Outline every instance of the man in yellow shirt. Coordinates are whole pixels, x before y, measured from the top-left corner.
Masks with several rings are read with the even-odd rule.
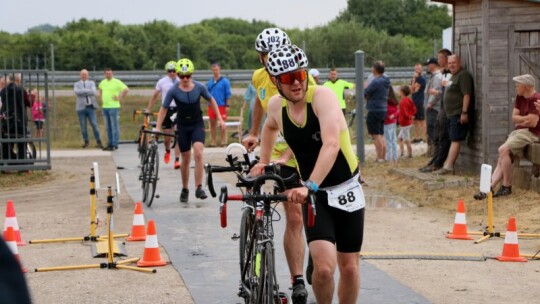
[[[121,80],[113,77],[113,71],[109,68],[105,68],[105,78],[100,83],[98,87],[102,101],[103,114],[108,140],[108,145],[103,149],[107,151],[113,151],[118,149],[120,131],[119,122],[119,112],[122,100],[127,96],[128,88]]]
[[[303,275],[303,265],[305,250],[305,241],[302,233],[303,229],[303,220],[301,206],[297,204],[284,203],[284,207],[286,216],[286,223],[284,239],[284,248],[291,276],[293,288],[292,299],[293,303],[307,303],[308,292],[306,291]],[[263,116],[267,110],[269,99],[273,96],[279,94],[278,90],[272,80],[265,67],[262,67],[254,72],[252,78],[252,83],[256,90],[256,99],[253,111],[251,131],[242,141],[248,150],[253,150],[258,144],[259,131]],[[283,45],[290,45],[291,43],[287,34],[279,28],[266,28],[256,37],[255,47],[259,54],[259,60],[262,65],[265,66],[268,59],[268,52]],[[272,161],[281,165],[281,176],[288,177],[294,174],[298,174],[296,161],[292,152],[282,136],[280,136],[277,140],[272,152]],[[309,82],[310,85],[316,85],[314,79],[310,75]],[[296,185],[288,185],[288,188],[296,187],[301,184]]]
[[[331,68],[329,74],[329,80],[324,83],[324,86],[329,87],[336,95],[339,101],[342,110],[345,115],[346,112],[346,105],[344,97],[345,97],[345,89],[353,89],[355,86],[355,84],[338,78],[338,73],[335,68]]]

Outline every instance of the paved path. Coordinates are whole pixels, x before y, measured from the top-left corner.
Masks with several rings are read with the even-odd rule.
[[[238,242],[231,240],[231,236],[239,231],[240,206],[231,202],[228,209],[228,228],[220,228],[217,198],[209,198],[203,201],[194,198],[193,178],[191,181],[189,203],[179,203],[180,185],[179,171],[173,170],[171,164],[165,166],[161,161],[159,174],[160,178],[156,192],[159,196],[150,208],[144,207],[146,220],[152,219],[156,221],[159,242],[165,249],[173,265],[181,275],[196,303],[210,304],[215,303],[241,303],[242,299],[236,296],[239,275],[238,256]],[[411,290],[371,264],[367,261],[361,261],[362,286],[360,303],[430,303],[427,299]],[[112,154],[126,190],[134,201],[140,201],[141,191],[138,179],[139,172],[136,148],[135,144],[124,144]],[[282,246],[282,241],[284,224],[283,220],[274,224],[276,247],[276,266],[281,290],[289,293],[289,277]],[[54,151],[51,156],[56,157],[82,155],[80,156],[107,155],[112,153],[92,150],[81,150],[79,151]],[[224,148],[205,149],[205,155],[220,157],[224,155]],[[307,286],[310,294],[308,303],[315,303],[311,286]],[[217,177],[215,182],[217,190],[225,183]],[[231,193],[236,189],[230,185],[227,185]]]

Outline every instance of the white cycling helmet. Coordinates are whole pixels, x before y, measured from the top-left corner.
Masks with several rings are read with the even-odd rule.
[[[267,69],[271,76],[278,76],[282,74],[294,71],[299,69],[308,67],[308,60],[306,55],[303,50],[295,45],[285,45],[271,51],[270,51],[266,65]]]
[[[282,30],[278,28],[267,28],[262,31],[257,37],[255,42],[255,46],[256,50],[260,53],[268,53],[272,50],[283,45],[290,45],[291,42],[287,34]]]

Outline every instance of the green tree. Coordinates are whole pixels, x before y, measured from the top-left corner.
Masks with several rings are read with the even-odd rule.
[[[385,31],[392,36],[400,34],[404,36],[408,35],[416,37],[431,38],[440,36],[443,29],[451,26],[451,19],[447,6],[432,4],[428,4],[428,0],[348,0],[348,9],[339,15],[338,20],[346,21],[351,20],[362,23],[367,26],[371,26],[379,30]]]

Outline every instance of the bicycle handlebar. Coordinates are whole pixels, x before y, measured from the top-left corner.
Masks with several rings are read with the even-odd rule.
[[[220,203],[220,219],[221,227],[224,228],[227,226],[227,201],[261,201],[265,203],[277,202],[279,201],[283,202],[287,202],[288,198],[286,194],[253,193],[245,194],[228,194],[227,186],[222,186],[219,199]],[[307,209],[308,213],[307,226],[309,227],[313,227],[315,223],[316,211],[316,207],[315,203],[316,201],[315,193],[311,190],[309,190],[308,194],[307,203],[311,206]],[[258,177],[265,181],[274,178],[270,178],[271,176],[262,175]]]
[[[227,146],[226,151],[226,160],[229,164],[229,167],[221,166],[213,166],[207,162],[204,166],[205,170],[207,174],[207,185],[210,193],[214,198],[217,195],[213,184],[213,180],[212,173],[217,172],[217,173],[226,172],[235,172],[240,179],[241,173],[248,173],[255,164],[256,162],[253,152],[248,152],[245,147],[238,143],[232,143]],[[238,149],[242,152],[244,160],[239,162],[237,157],[233,157],[231,150]]]
[[[157,112],[148,112],[145,110],[135,110],[133,111],[132,120],[134,121],[137,115],[144,115],[145,117],[152,116],[150,115],[157,117],[159,113]]]
[[[175,133],[158,132],[159,131],[147,130],[146,129],[142,132],[145,133],[157,135],[168,136],[172,137],[176,136],[176,131],[173,132]]]

